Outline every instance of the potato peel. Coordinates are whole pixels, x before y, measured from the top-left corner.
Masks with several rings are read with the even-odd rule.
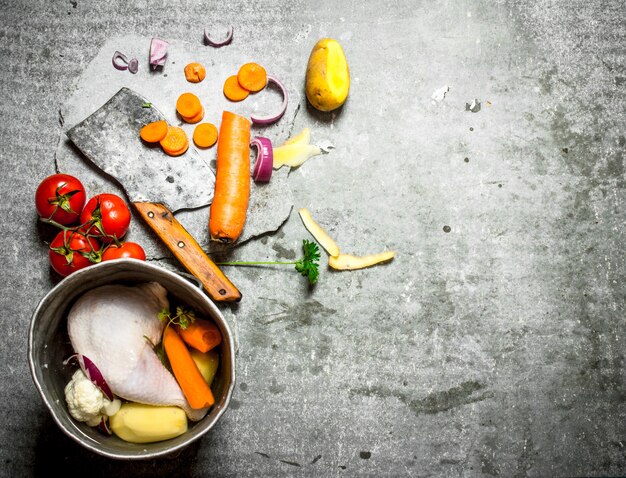
[[[295,168],[301,165],[313,156],[320,155],[322,152],[318,146],[307,144],[290,144],[288,145],[280,146],[273,149],[273,168],[278,169],[285,165]]]
[[[278,169],[286,165],[292,168],[298,167],[313,156],[322,154],[322,149],[318,146],[310,144],[310,128],[304,128],[299,134],[286,140],[282,145],[273,149],[273,168]]]
[[[299,134],[288,139],[284,142],[282,146],[288,145],[299,144],[310,144],[310,128],[306,127]]]
[[[306,229],[311,233],[314,238],[326,251],[331,256],[337,256],[340,254],[340,250],[338,246],[335,242],[318,223],[314,221],[309,211],[305,208],[299,208],[299,214]]]
[[[329,256],[328,263],[331,268],[338,270],[354,270],[369,267],[380,263],[389,261],[394,258],[395,254],[392,250],[364,256],[356,256],[349,254],[341,254],[333,256]]]

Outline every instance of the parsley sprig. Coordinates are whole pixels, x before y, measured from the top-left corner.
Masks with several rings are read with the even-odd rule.
[[[187,309],[182,306],[176,306],[176,313],[173,317],[167,307],[162,309],[158,315],[159,320],[163,321],[167,321],[167,324],[170,325],[174,324],[179,325],[182,329],[186,329],[189,325],[195,321],[196,319],[195,311],[191,309]]]
[[[305,239],[303,243],[304,256],[296,261],[238,261],[218,262],[217,265],[240,265],[244,266],[265,265],[294,265],[297,272],[298,272],[308,279],[309,283],[312,284],[316,283],[319,275],[319,267],[318,262],[320,258],[319,246],[314,242],[309,241]]]

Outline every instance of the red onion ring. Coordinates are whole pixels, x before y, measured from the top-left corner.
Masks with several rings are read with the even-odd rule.
[[[257,147],[257,155],[252,176],[255,182],[269,182],[273,171],[273,147],[271,142],[268,138],[262,137],[254,137],[250,144]]]
[[[204,40],[206,44],[215,47],[220,47],[228,44],[232,41],[234,29],[232,25],[228,29],[226,38],[221,41],[216,41],[211,39],[205,28],[204,31]]]
[[[71,359],[76,358],[80,367],[91,382],[99,388],[108,400],[114,401],[114,395],[100,371],[94,363],[86,356],[79,354],[73,354],[62,362],[65,366]]]
[[[127,57],[122,53],[116,50],[112,58],[112,63],[114,67],[118,70],[123,71],[127,69],[128,69],[128,64],[129,62]]]
[[[133,74],[135,74],[138,72],[139,64],[138,60],[135,58],[133,58],[129,61],[128,66],[128,71]]]
[[[288,98],[288,94],[286,89],[282,82],[281,82],[276,78],[268,74],[267,79],[268,84],[273,83],[279,88],[283,96],[283,101],[281,105],[279,113],[269,116],[257,116],[254,114],[251,115],[251,119],[253,123],[263,125],[267,125],[275,122],[279,120],[284,114],[287,108]]]

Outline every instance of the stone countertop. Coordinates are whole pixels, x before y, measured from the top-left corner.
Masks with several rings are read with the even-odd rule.
[[[626,146],[626,12],[621,1],[577,0],[390,2],[295,2],[70,1],[18,0],[0,4],[1,93],[0,156],[4,171],[0,209],[5,240],[0,255],[3,267],[0,410],[5,422],[0,433],[0,475],[13,477],[79,470],[86,476],[409,476],[614,476],[626,474],[625,377],[624,151]],[[40,299],[61,279],[47,265],[48,230],[37,222],[33,199],[38,182],[59,168],[57,155],[64,125],[59,113],[75,92],[81,75],[110,39],[127,34],[201,43],[203,29],[222,31],[233,24],[237,44],[245,53],[279,57],[294,87],[303,79],[309,52],[319,37],[335,37],[342,44],[350,65],[352,81],[349,99],[340,111],[325,115],[310,109],[303,94],[290,127],[293,133],[309,126],[313,139],[329,140],[336,148],[289,173],[294,209],[279,229],[235,248],[234,259],[293,260],[306,233],[295,209],[306,206],[346,252],[362,255],[390,249],[397,253],[393,262],[361,271],[334,272],[323,265],[318,284],[311,288],[290,268],[229,268],[226,273],[245,295],[238,307],[221,306],[237,335],[237,384],[231,405],[214,430],[175,457],[144,462],[118,462],[95,455],[70,440],[56,427],[33,384],[26,356],[29,320]],[[179,266],[165,255],[151,260],[174,270]]]

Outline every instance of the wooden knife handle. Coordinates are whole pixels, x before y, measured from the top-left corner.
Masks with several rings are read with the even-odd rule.
[[[226,301],[235,302],[241,300],[241,294],[238,290],[207,255],[196,241],[165,206],[157,203],[139,202],[133,204],[147,223],[178,259],[187,269],[191,273],[200,280],[210,297],[215,301]]]

